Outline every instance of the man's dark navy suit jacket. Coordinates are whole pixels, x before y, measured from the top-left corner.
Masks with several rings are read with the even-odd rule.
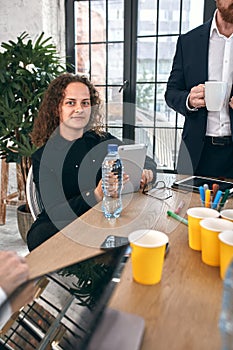
[[[185,34],[181,35],[178,39],[172,70],[167,85],[167,89],[165,95],[167,105],[179,113],[185,116],[185,121],[182,135],[182,139],[177,166],[178,173],[189,174],[194,174],[198,164],[204,144],[204,140],[206,131],[207,119],[207,108],[201,108],[197,111],[193,112],[188,111],[186,107],[186,100],[191,88],[199,84],[204,84],[208,79],[208,60],[209,38],[212,19],[211,20]],[[233,136],[233,111],[230,107],[231,129]]]

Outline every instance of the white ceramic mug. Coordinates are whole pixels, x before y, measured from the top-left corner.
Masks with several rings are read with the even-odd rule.
[[[226,94],[227,88],[227,82],[221,81],[206,81],[205,84],[205,97],[206,107],[208,111],[219,111],[222,109],[224,102]]]

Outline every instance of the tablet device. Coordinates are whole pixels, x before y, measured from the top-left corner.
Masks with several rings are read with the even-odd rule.
[[[229,189],[229,196],[233,196],[233,183],[226,181],[212,178],[197,176],[191,176],[178,181],[176,181],[172,184],[172,188],[182,189],[199,193],[199,186],[203,186],[204,184],[208,184],[209,189],[212,189],[213,184],[218,184],[219,186],[219,190],[220,190],[224,193],[226,189]]]
[[[129,180],[124,186],[122,192],[124,194],[128,193],[137,192],[140,188],[140,181],[142,176],[142,172],[144,167],[146,156],[147,150],[147,146],[144,144],[132,144],[128,145],[120,145],[118,148],[119,155],[123,163],[124,167],[124,172],[129,175],[130,179]]]

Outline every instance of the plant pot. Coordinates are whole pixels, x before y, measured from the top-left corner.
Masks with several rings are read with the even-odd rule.
[[[21,205],[17,208],[17,218],[18,228],[21,236],[24,241],[25,242],[26,242],[27,234],[31,226],[34,221],[32,216],[30,212],[26,212],[25,208],[26,208],[25,204]]]

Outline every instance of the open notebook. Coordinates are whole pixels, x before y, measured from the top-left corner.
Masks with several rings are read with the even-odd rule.
[[[135,328],[132,323],[138,324],[139,330],[136,326],[135,333],[137,334],[136,347],[131,347],[131,349],[139,349],[140,341],[138,334],[142,336],[144,328],[144,321],[135,315],[128,315],[128,318],[123,314],[116,316],[116,310],[105,310],[109,299],[124,267],[126,256],[127,245],[108,250],[99,255],[93,257],[44,276],[37,281],[38,289],[37,297],[33,301],[22,308],[15,319],[8,322],[10,325],[4,333],[0,342],[5,349],[19,349],[28,350],[35,349],[39,350],[44,349],[61,349],[65,350],[86,349],[103,349],[109,346],[109,341],[113,343],[112,333],[114,324],[120,326],[124,330],[124,317],[126,321],[125,326]],[[22,286],[11,298],[17,298],[27,286]],[[102,334],[108,335],[108,333],[112,334],[110,338],[99,336]],[[115,332],[119,338],[119,330]],[[126,341],[128,337],[130,331],[128,329]],[[109,332],[106,329],[110,327]],[[129,320],[129,316],[133,318]]]

